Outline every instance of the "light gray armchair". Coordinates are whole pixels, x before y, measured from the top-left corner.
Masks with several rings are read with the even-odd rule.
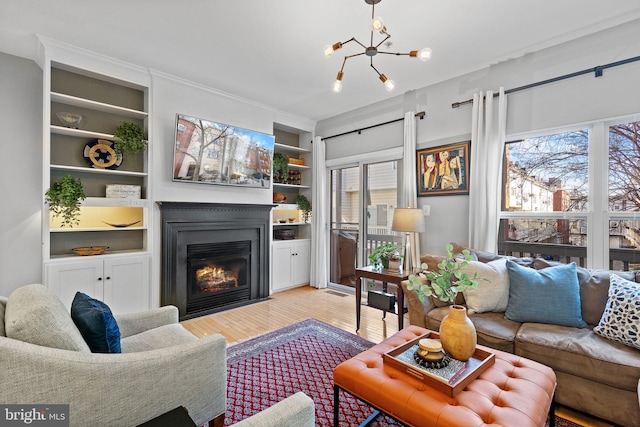
[[[0,399],[3,404],[70,404],[70,426],[102,425],[107,426],[136,426],[178,406],[184,406],[197,424],[223,425],[226,401],[226,340],[221,334],[198,339],[183,328],[178,322],[178,308],[168,306],[142,313],[116,316],[122,337],[122,354],[91,354],[61,301],[42,285],[28,285],[14,291],[8,298],[0,297]],[[24,339],[8,338],[7,336],[20,336]]]
[[[260,412],[233,425],[235,427],[315,427],[315,406],[312,399],[302,392],[298,392]]]

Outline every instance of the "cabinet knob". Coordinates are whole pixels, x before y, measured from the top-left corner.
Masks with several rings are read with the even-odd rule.
[[[110,276],[108,276],[107,275],[106,280],[110,280]]]
[[[102,277],[98,277],[97,281],[98,279],[98,281],[102,281]]]

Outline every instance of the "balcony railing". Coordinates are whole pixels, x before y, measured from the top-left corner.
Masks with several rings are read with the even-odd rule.
[[[372,226],[368,228],[367,238],[364,249],[365,253],[365,263],[368,263],[368,256],[379,246],[386,243],[391,243],[402,247],[403,241],[402,236],[389,230],[389,227],[377,226]],[[348,233],[355,237],[358,241],[358,232],[359,228],[357,223],[340,223],[336,224],[334,223],[331,231],[340,230]]]
[[[501,254],[522,257],[538,257],[566,263],[574,262],[578,265],[586,268],[587,251],[586,247],[580,246],[556,244],[523,242],[513,241],[498,241],[498,253]],[[636,270],[640,268],[640,250],[625,248],[611,248],[609,251],[609,269],[613,270],[622,271]]]

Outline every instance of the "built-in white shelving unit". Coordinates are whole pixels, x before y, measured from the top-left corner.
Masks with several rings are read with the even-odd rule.
[[[107,302],[115,313],[150,309],[151,216],[151,205],[148,199],[151,184],[148,158],[153,143],[149,130],[149,95],[150,79],[147,70],[41,38],[39,64],[43,70],[43,190],[43,281],[69,306],[76,291],[80,291]],[[149,143],[146,153],[125,157],[116,169],[99,168],[88,159],[87,148],[99,140],[113,141],[116,128],[124,122],[135,122],[145,129]],[[66,175],[81,179],[86,198],[82,203],[78,226],[61,226],[60,220],[52,217],[44,201],[45,193],[51,185]],[[134,186],[140,189],[140,198],[106,198],[106,189],[109,184]],[[92,256],[79,256],[71,249],[89,246],[108,246],[104,254]],[[81,114],[83,120],[77,128],[70,127],[59,119],[57,113]]]
[[[300,147],[300,139],[304,136],[292,132],[273,129],[276,140],[274,149],[276,153],[281,153],[290,158],[297,159],[304,159],[304,164],[289,163],[289,171],[295,178],[290,179],[291,183],[273,183],[273,192],[285,194],[286,199],[285,203],[276,204],[272,212],[274,236],[272,244],[272,291],[277,291],[303,285],[309,283],[309,272],[311,245],[311,223],[303,221],[303,214],[298,208],[295,201],[298,194],[304,194],[311,201],[311,184],[312,158],[310,149]],[[288,233],[286,239],[281,239],[281,230]]]

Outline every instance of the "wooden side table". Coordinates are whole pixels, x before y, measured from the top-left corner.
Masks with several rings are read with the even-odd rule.
[[[418,269],[411,272],[397,271],[393,271],[386,269],[379,270],[373,266],[365,266],[367,267],[356,268],[356,327],[356,332],[360,329],[362,286],[361,279],[366,278],[381,281],[383,285],[383,291],[386,292],[388,283],[394,284],[397,289],[397,307],[395,311],[398,316],[398,330],[403,329],[404,313],[404,296],[401,284],[402,280],[407,280],[410,274],[415,274],[421,270]]]

